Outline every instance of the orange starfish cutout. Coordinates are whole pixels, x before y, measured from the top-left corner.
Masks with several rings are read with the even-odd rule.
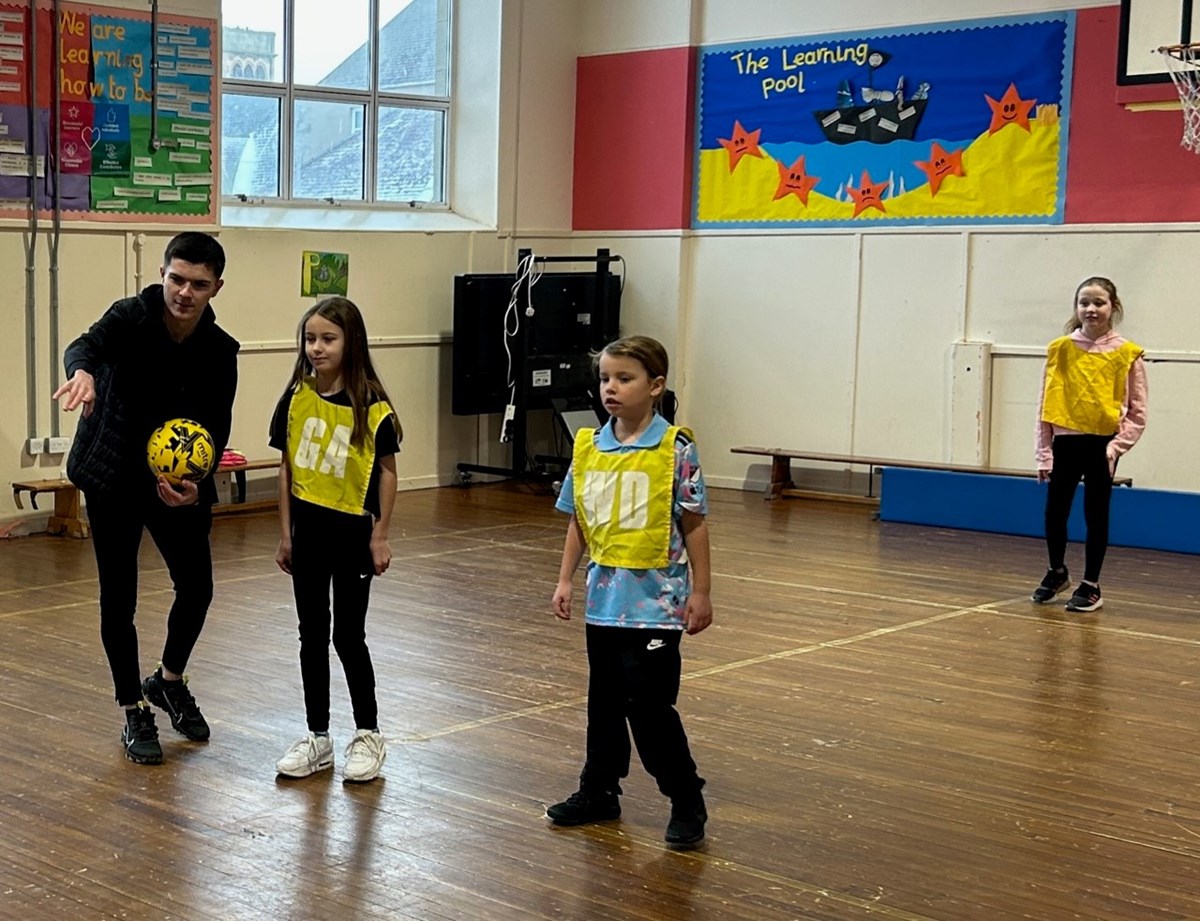
[[[718,138],[719,142],[729,153],[729,166],[731,174],[743,156],[748,154],[762,159],[763,153],[758,145],[761,129],[757,129],[751,132],[745,132],[739,121],[735,120],[733,135],[732,139]]]
[[[794,194],[804,205],[808,205],[809,192],[814,188],[819,181],[819,177],[805,175],[805,157],[801,156],[790,168],[786,167],[781,163],[777,163],[780,179],[773,200],[778,200],[790,194]]]
[[[887,182],[873,183],[868,171],[863,170],[859,188],[847,187],[847,191],[855,203],[855,209],[853,215],[855,217],[868,208],[874,208],[885,214],[886,209],[881,200],[881,193],[889,186]]]
[[[948,153],[936,142],[932,142],[929,161],[914,161],[915,165],[925,172],[929,180],[931,195],[936,195],[943,180],[950,175],[965,176],[961,162],[962,156],[962,148]]]
[[[1037,99],[1021,99],[1014,83],[1011,83],[999,102],[985,94],[985,98],[992,110],[992,119],[989,127],[988,134],[993,134],[1009,124],[1017,124],[1029,132],[1029,114],[1037,102]]]

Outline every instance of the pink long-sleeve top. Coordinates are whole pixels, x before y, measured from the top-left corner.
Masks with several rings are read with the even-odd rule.
[[[1118,430],[1106,449],[1111,455],[1118,457],[1129,451],[1142,435],[1146,424],[1148,390],[1144,359],[1140,357],[1134,361],[1129,370]],[[1041,417],[1045,393],[1045,371],[1044,367],[1039,395],[1035,442],[1035,455],[1038,470],[1049,471],[1052,467],[1052,453],[1051,446],[1054,436],[1082,434],[1074,430],[1042,421]],[[1085,350],[1104,353],[1120,348],[1127,341],[1114,330],[1095,340],[1090,339],[1078,328],[1070,334],[1070,340]]]

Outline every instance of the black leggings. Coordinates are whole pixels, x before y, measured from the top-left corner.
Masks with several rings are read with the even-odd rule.
[[[130,707],[142,699],[137,633],[135,624],[138,584],[138,555],[143,529],[148,530],[167,567],[175,591],[167,622],[167,634],[161,658],[164,668],[182,674],[203,626],[214,592],[209,538],[211,527],[211,506],[205,503],[181,507],[168,507],[153,491],[146,490],[116,497],[86,493],[88,517],[92,532],[100,586],[100,623],[102,640],[112,673],[117,703]]]
[[[1110,503],[1114,477],[1109,471],[1106,448],[1112,436],[1082,435],[1055,435],[1052,445],[1053,461],[1045,510],[1045,530],[1050,567],[1056,569],[1063,567],[1068,536],[1067,523],[1076,489],[1081,479],[1084,483],[1084,511],[1086,531],[1084,580],[1098,584],[1108,543]]]
[[[377,729],[378,721],[374,671],[365,638],[365,622],[374,567],[370,552],[372,518],[306,507],[293,502],[292,577],[298,618],[300,645],[300,663],[308,727],[311,732],[328,732],[330,715],[330,673],[329,650],[332,623],[332,641],[345,674],[357,729]]]

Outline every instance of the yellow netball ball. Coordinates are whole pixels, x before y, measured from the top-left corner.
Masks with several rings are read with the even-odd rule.
[[[184,480],[197,480],[203,478],[212,468],[215,462],[215,445],[209,432],[196,421],[178,418],[167,422],[154,431],[148,442],[147,449],[148,463],[155,476],[163,476],[172,483],[179,483]]]

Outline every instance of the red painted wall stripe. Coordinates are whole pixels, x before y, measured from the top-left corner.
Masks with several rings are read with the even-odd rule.
[[[1116,101],[1116,60],[1119,25],[1118,6],[1078,10],[1076,18],[1076,41],[1070,121],[1065,219],[1066,223],[1138,223],[1200,221],[1200,157],[1179,146],[1183,125],[1181,112],[1162,111],[1132,112]]]
[[[690,226],[694,135],[695,48],[675,48],[579,58],[577,70],[573,208],[574,230],[682,229]],[[1065,219],[1066,223],[1147,223],[1200,222],[1200,157],[1181,147],[1182,112],[1132,112],[1116,101],[1115,70],[1119,12],[1118,6],[1078,10],[1070,122]]]
[[[579,58],[577,66],[573,200],[573,229],[578,230],[619,230],[680,229],[690,226],[694,105],[694,48],[685,47]]]

